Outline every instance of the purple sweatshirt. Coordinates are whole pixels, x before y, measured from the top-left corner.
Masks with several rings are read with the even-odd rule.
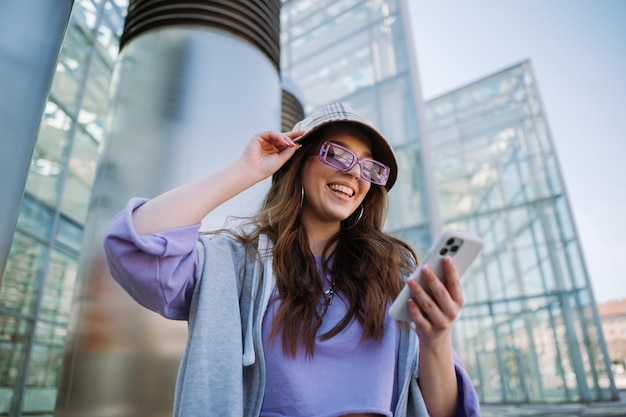
[[[335,338],[338,343],[318,343],[323,350],[311,360],[299,355],[295,360],[280,355],[280,339],[270,345],[267,334],[276,306],[270,302],[263,319],[263,357],[267,365],[265,392],[261,415],[276,416],[318,415],[331,416],[350,413],[369,412],[391,416],[398,400],[398,384],[395,367],[399,346],[399,328],[393,319],[388,319],[386,337],[381,343],[371,342],[360,351],[360,330],[356,322]],[[194,291],[199,275],[197,246],[199,225],[170,230],[152,235],[138,235],[132,226],[132,211],[147,200],[132,199],[124,211],[111,222],[105,236],[105,248],[112,275],[133,298],[142,305],[170,319],[185,320],[189,318]],[[455,363],[461,401],[457,416],[479,416],[478,401],[470,379],[455,353]],[[346,309],[339,292],[326,316],[322,328],[328,330]],[[318,379],[311,372],[322,370]],[[320,392],[322,401],[315,401]],[[344,360],[347,354],[351,360]]]

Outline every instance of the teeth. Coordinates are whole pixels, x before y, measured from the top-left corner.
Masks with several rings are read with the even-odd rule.
[[[329,186],[333,191],[337,191],[345,194],[351,197],[354,193],[354,190],[346,186],[334,184],[330,184]]]

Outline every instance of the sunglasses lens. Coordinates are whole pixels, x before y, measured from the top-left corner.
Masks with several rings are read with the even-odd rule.
[[[348,170],[352,167],[355,157],[352,153],[333,144],[329,144],[326,149],[326,153],[324,159],[328,164],[340,170]]]
[[[373,183],[380,185],[386,184],[389,172],[388,167],[376,161],[372,160],[361,160],[362,172],[362,177],[367,180]]]

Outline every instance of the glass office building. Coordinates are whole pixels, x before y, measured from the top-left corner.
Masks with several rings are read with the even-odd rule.
[[[482,402],[591,401],[611,398],[615,393],[580,247],[530,64],[526,62],[424,103],[409,26],[406,0],[286,0],[282,7],[281,58],[282,77],[295,85],[306,112],[329,102],[346,101],[375,125],[392,141],[402,170],[391,194],[387,229],[410,242],[419,251],[426,251],[434,234],[445,225],[481,235],[487,244],[480,258],[464,279],[466,304],[457,326],[457,348],[476,383]],[[129,0],[75,0],[27,181],[23,203],[0,288],[0,416],[53,415],[73,301],[81,280],[77,275],[82,235],[99,152],[103,143],[109,88]]]
[[[99,148],[103,140],[103,123],[108,101],[110,79],[116,58],[128,0],[76,0],[57,65],[54,79],[43,117],[27,180],[24,198],[0,288],[0,415],[53,415],[77,275],[77,266],[81,248],[82,230],[86,216],[91,187],[94,179]]]
[[[584,260],[536,81],[529,62],[524,62],[427,102],[427,114],[434,157],[435,175],[443,221],[446,227],[465,230],[484,238],[485,247],[478,260],[463,278],[466,303],[458,323],[458,347],[476,383],[481,400],[487,402],[593,401],[614,398],[615,389]]]

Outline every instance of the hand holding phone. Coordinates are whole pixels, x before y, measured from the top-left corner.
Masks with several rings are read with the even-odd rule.
[[[458,231],[452,230],[446,230],[439,237],[431,247],[417,269],[408,279],[417,279],[424,288],[429,291],[421,277],[421,270],[424,265],[428,265],[439,279],[443,280],[444,275],[442,262],[443,258],[447,256],[451,258],[457,270],[459,277],[463,275],[470,265],[476,258],[484,245],[480,238]],[[411,321],[407,304],[412,294],[406,284],[392,304],[389,310],[389,315],[398,320]]]

